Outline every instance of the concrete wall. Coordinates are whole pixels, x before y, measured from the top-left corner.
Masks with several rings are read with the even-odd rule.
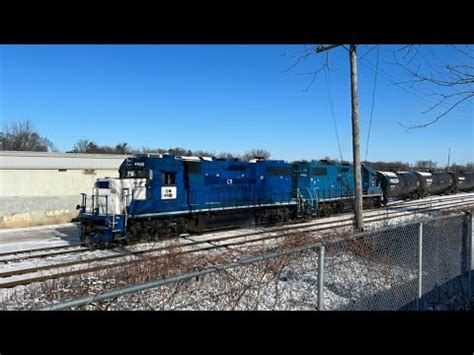
[[[100,177],[118,177],[118,169],[109,169],[89,171],[81,169],[61,171],[57,169],[20,169],[16,170],[12,169],[0,169],[0,228],[13,228],[47,224],[64,223],[68,222],[79,214],[75,208],[81,201],[80,193],[84,192],[90,195],[95,180]]]

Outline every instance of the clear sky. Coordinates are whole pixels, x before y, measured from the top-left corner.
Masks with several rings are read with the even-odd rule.
[[[242,153],[253,148],[263,148],[272,152],[272,158],[290,160],[329,157],[338,158],[339,154],[325,73],[321,72],[310,89],[305,91],[313,76],[300,74],[317,69],[325,56],[321,54],[313,56],[285,74],[302,46],[284,45],[92,45],[16,46],[0,45],[0,122],[30,119],[41,134],[49,138],[60,151],[68,151],[80,139],[88,139],[100,144],[115,145],[122,141],[137,149],[144,146],[167,148],[177,147],[218,152]],[[429,121],[434,115],[422,114],[434,101],[420,89],[412,89],[407,85],[394,85],[395,81],[406,79],[400,69],[389,63],[391,46],[381,46],[368,160],[404,161],[435,160],[443,167],[447,162],[448,147],[452,147],[451,162],[466,163],[474,160],[473,101],[455,110],[432,126],[407,132],[398,123],[413,124]],[[344,160],[352,160],[349,61],[347,50],[340,47],[330,51],[329,57],[330,69],[329,76],[336,119]],[[360,103],[361,155],[364,160],[372,99],[377,48],[368,52],[371,46],[360,46],[358,50]],[[449,60],[455,53],[445,46],[432,46],[427,49]]]

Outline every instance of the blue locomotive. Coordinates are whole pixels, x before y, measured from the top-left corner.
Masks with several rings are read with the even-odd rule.
[[[353,201],[355,193],[353,170],[353,166],[348,164],[333,164],[324,160],[316,162],[299,162],[293,163],[293,169],[295,177],[294,182],[294,195],[299,202],[298,216],[315,215],[324,216],[349,210],[353,208]],[[382,191],[376,178],[377,172],[369,167],[362,165],[362,181],[363,203],[366,208],[376,207],[380,206],[382,199]]]
[[[143,154],[128,158],[120,165],[118,178],[98,178],[90,198],[82,193],[82,204],[77,206],[80,211],[81,239],[84,244],[98,245],[126,241],[161,238],[188,232],[199,232],[238,226],[248,223],[265,224],[281,223],[298,218],[329,214],[351,209],[354,195],[353,170],[351,165],[332,164],[326,161],[287,163],[283,161],[255,159],[249,162],[233,160],[218,160],[207,157],[181,157],[170,155]],[[382,191],[378,183],[376,170],[363,166],[363,182],[364,202],[366,206],[379,206],[382,199]]]
[[[291,165],[282,161],[255,160],[251,162],[216,160],[211,158],[181,157],[170,155],[137,155],[125,160],[119,168],[119,178],[105,178],[97,180],[89,205],[87,195],[83,194],[80,208],[81,238],[86,244],[105,244],[122,240],[145,239],[179,234],[188,231],[195,232],[230,227],[254,220],[258,223],[284,222],[295,216],[297,203],[292,197]]]

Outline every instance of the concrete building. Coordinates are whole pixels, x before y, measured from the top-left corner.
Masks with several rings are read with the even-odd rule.
[[[75,208],[81,201],[80,193],[85,192],[90,194],[95,180],[100,177],[118,177],[118,169],[120,165],[127,156],[123,155],[61,153],[21,152],[0,151],[0,228],[11,228],[68,222],[78,214]]]

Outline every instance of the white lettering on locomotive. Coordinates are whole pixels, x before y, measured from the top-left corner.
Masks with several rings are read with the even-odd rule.
[[[163,186],[161,189],[161,199],[176,199],[177,197],[177,190],[175,186]]]

